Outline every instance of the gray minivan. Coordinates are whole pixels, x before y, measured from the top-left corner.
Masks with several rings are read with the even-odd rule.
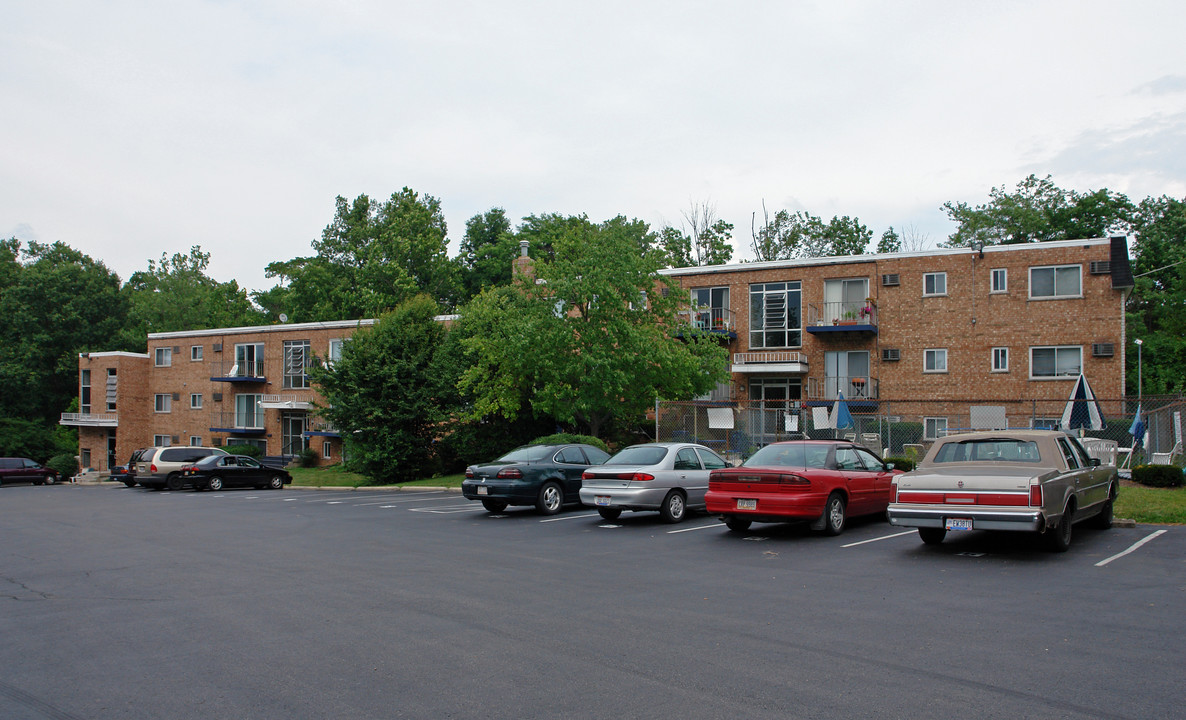
[[[211,455],[227,455],[225,451],[217,448],[190,446],[148,447],[141,454],[136,464],[136,481],[142,486],[156,490],[167,488],[171,490],[181,490],[185,484],[181,472],[182,468]]]

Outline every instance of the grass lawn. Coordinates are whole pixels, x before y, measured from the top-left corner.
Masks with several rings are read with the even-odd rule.
[[[1186,488],[1152,488],[1131,484],[1124,484],[1120,489],[1114,509],[1115,517],[1135,519],[1138,523],[1157,524],[1186,524]]]
[[[372,487],[363,476],[343,470],[340,465],[321,468],[303,468],[295,466],[288,468],[293,477],[293,485],[304,487],[358,487],[365,486]],[[459,488],[463,479],[463,474],[458,474],[401,483],[397,485],[401,487],[438,487]]]

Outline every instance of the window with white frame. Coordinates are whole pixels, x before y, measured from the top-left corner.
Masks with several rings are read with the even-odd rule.
[[[113,367],[107,369],[106,386],[105,390],[106,404],[106,408],[108,412],[115,412],[117,409],[118,387],[118,382],[117,369]]]
[[[1081,274],[1081,265],[1065,265],[1064,266],[1030,267],[1029,297],[1035,299],[1075,297],[1080,297],[1082,293]]]
[[[199,361],[203,360],[204,348],[200,345],[191,346],[191,361]]]
[[[1082,364],[1082,348],[1078,346],[1055,346],[1051,347],[1030,347],[1030,377],[1035,378],[1048,378],[1053,377],[1076,376],[1081,372]]]
[[[172,398],[171,394],[154,394],[154,411],[157,413],[167,413],[171,412],[171,402]]]
[[[924,439],[929,440],[936,440],[946,436],[948,427],[948,419],[945,417],[926,417],[924,420]]]
[[[716,287],[712,288],[695,288],[691,290],[691,301],[693,325],[699,329],[708,330],[727,330],[731,324],[728,287]]]
[[[201,409],[203,406],[203,394],[190,394],[190,409]]]
[[[947,372],[948,366],[947,349],[942,348],[936,349],[926,349],[924,352],[924,371],[931,373],[942,373]]]
[[[754,284],[749,287],[750,305],[750,334],[749,343],[751,348],[770,348],[797,347],[801,346],[801,283],[797,282]]]
[[[259,394],[236,394],[235,399],[235,409],[234,428],[264,428],[264,412],[260,405],[263,396]]]
[[[1009,351],[1007,347],[992,347],[991,366],[991,371],[999,373],[1004,372],[1008,372],[1009,368]]]
[[[167,435],[153,435],[153,446],[158,447],[169,447],[171,444],[171,436]]]
[[[171,366],[172,348],[162,347],[155,349],[154,363],[156,367],[166,367]]]
[[[202,446],[202,438],[199,436],[190,436],[189,441],[190,446],[198,447]]]
[[[336,362],[340,360],[344,341],[343,339],[329,339],[328,354],[328,364],[332,367]]]
[[[264,343],[243,343],[235,345],[235,361],[231,375],[238,377],[264,377]]]
[[[931,273],[925,273],[923,277],[924,291],[924,296],[947,295],[947,289],[946,284],[947,276],[946,272],[935,272]]]
[[[332,443],[328,441],[323,441],[323,448],[322,457],[325,459],[332,459]]]
[[[283,387],[287,389],[304,389],[310,387],[307,369],[311,362],[310,345],[309,340],[299,340],[291,341],[285,340],[283,344],[284,362]]]
[[[91,371],[88,369],[80,369],[80,414],[91,414]]]
[[[1035,417],[1031,419],[1031,428],[1039,430],[1058,430],[1061,423],[1061,418],[1043,418]]]
[[[1007,268],[996,268],[991,270],[991,293],[1002,293],[1007,292]]]

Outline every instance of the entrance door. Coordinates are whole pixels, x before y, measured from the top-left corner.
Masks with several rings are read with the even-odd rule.
[[[797,378],[754,378],[749,381],[751,405],[757,408],[752,410],[749,426],[754,444],[761,446],[786,438],[788,432],[787,413],[798,413],[798,402],[801,398],[801,381]]]
[[[304,434],[307,428],[307,413],[286,412],[281,414],[282,446],[282,455],[297,455],[304,450],[307,445],[307,441]]]
[[[110,470],[119,465],[116,453],[116,439],[115,430],[107,430],[106,447],[106,454],[107,464],[105,469]]]

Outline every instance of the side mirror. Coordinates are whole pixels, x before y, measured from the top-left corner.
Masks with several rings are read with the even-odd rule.
[[[1091,458],[1090,459],[1090,466],[1093,467],[1097,467],[1101,465],[1101,460],[1098,458],[1093,458],[1095,457]]]
[[[886,471],[891,471],[894,469],[895,465],[894,463],[885,463],[885,467]]]

